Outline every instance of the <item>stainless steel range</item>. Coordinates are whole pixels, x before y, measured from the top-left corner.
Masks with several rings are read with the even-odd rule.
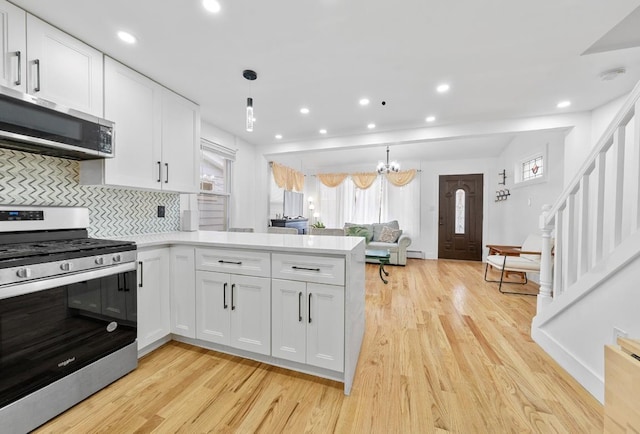
[[[136,245],[130,242],[88,238],[89,217],[87,208],[0,206],[0,423],[3,433],[21,433],[33,429],[134,369],[137,365],[137,302]]]

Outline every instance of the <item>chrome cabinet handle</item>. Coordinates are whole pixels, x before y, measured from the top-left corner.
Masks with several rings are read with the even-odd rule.
[[[17,75],[17,79],[14,83],[15,86],[21,85],[22,74],[21,69],[21,51],[16,51],[15,54],[17,58],[17,64],[18,62],[17,69],[18,67],[17,71],[18,73]]]
[[[143,262],[141,261],[139,261],[140,271],[140,282],[138,286],[141,287],[143,287]]]
[[[234,299],[234,291],[236,284],[235,286],[235,282],[231,287],[231,309],[234,310],[235,310]]]
[[[42,89],[40,89],[41,84],[40,71],[40,60],[36,58],[33,62],[36,67],[36,83],[37,83],[33,90],[34,92],[38,92]]]
[[[226,300],[226,294],[228,283],[225,282],[223,286],[223,308],[225,309],[229,308],[228,307]]]
[[[157,182],[161,182],[161,161],[159,161],[157,162],[158,166],[158,177]]]
[[[311,268],[303,267],[293,266],[290,268],[297,270],[315,271],[319,272],[320,270],[321,272],[320,268]]]
[[[168,183],[169,181],[169,167],[168,163],[165,163],[166,171],[166,176],[165,183]]]
[[[308,322],[311,323],[312,323],[311,310],[311,305],[312,293],[309,293],[308,300]]]
[[[302,322],[301,306],[302,296],[303,295],[302,292],[299,292],[299,322]]]

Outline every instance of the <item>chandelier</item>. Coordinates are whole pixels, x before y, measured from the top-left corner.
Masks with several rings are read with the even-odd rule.
[[[386,174],[392,172],[397,172],[401,169],[399,165],[396,161],[389,162],[389,146],[387,146],[386,153],[386,163],[382,162],[378,163],[376,170],[378,174]]]

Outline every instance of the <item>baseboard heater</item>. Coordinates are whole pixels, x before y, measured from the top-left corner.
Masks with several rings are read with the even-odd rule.
[[[410,258],[420,259],[424,259],[424,252],[420,251],[411,250],[407,250],[407,257]]]

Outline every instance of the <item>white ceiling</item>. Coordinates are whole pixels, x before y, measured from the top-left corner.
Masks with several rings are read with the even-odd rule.
[[[320,139],[319,128],[327,128],[327,138],[367,133],[368,122],[375,122],[377,132],[426,127],[425,116],[437,116],[436,126],[558,113],[556,103],[569,98],[573,104],[564,112],[590,110],[628,92],[640,78],[640,47],[634,47],[582,55],[640,5],[640,0],[547,0],[526,2],[509,0],[403,0],[399,2],[372,0],[219,0],[223,11],[215,16],[204,11],[199,0],[13,0],[11,1],[201,105],[203,119],[257,146],[275,145],[274,134],[283,134],[282,142],[301,142]],[[253,96],[256,122],[253,134],[244,131],[246,96]],[[115,33],[123,28],[138,37],[138,44],[129,47],[117,39]],[[626,67],[625,74],[612,82],[597,78],[604,70]],[[255,69],[259,78],[252,84],[242,77],[243,69]],[[434,88],[443,81],[452,84],[449,94],[438,94]],[[358,100],[366,95],[372,102],[368,107],[359,107]],[[465,138],[458,145],[468,153],[474,152]],[[458,148],[448,141],[435,153]],[[305,117],[298,112],[301,106],[309,106],[311,113]],[[623,42],[616,39],[617,47],[629,47]]]

